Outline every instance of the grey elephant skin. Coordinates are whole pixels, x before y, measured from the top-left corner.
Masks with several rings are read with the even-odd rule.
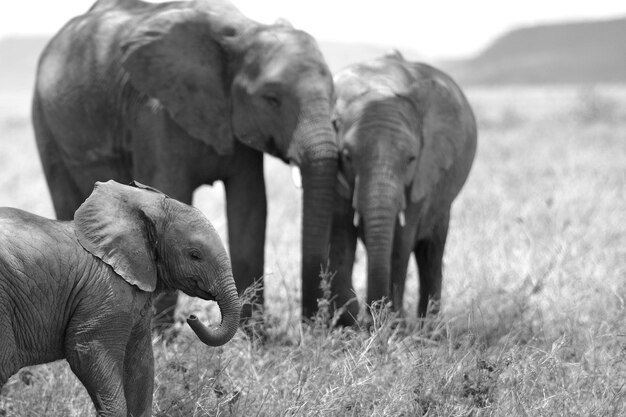
[[[367,253],[367,304],[386,298],[396,311],[402,311],[406,273],[411,252],[415,254],[419,273],[419,294],[418,316],[425,317],[430,301],[435,301],[433,311],[437,311],[442,289],[442,258],[448,230],[451,204],[461,189],[471,168],[477,144],[477,127],[471,107],[461,90],[449,76],[429,65],[407,61],[398,53],[346,68],[334,76],[337,99],[334,117],[341,157],[338,190],[340,196],[334,212],[331,242],[331,270],[337,270],[332,286],[336,306],[347,306],[339,322],[352,325],[358,312],[351,281],[357,235],[364,241]]]
[[[263,152],[298,166],[302,175],[303,197],[302,251],[303,315],[310,316],[317,308],[320,266],[327,258],[338,157],[337,147],[330,117],[333,88],[332,76],[313,37],[282,22],[267,26],[248,19],[226,0],[203,0],[155,4],[134,0],[100,0],[88,12],[69,21],[49,43],[40,57],[32,110],[38,148],[58,219],[68,220],[90,191],[93,182],[111,179],[126,183],[134,178],[190,205],[195,188],[221,179],[225,185],[230,253],[236,282],[240,293],[263,275],[267,201],[263,173]],[[176,304],[171,297],[158,306],[159,311]],[[263,304],[263,290],[258,290],[254,302]],[[242,316],[249,317],[253,310],[246,304]]]
[[[151,335],[152,301],[154,292],[175,288],[193,296],[217,301],[222,315],[222,323],[215,329],[206,328],[194,315],[187,320],[201,340],[211,346],[222,345],[232,338],[238,328],[241,306],[227,253],[211,224],[198,210],[141,185],[126,186],[110,181],[106,183],[97,183],[92,194],[77,211],[73,222],[50,220],[15,208],[0,208],[0,364],[0,387],[23,366],[45,363],[65,358],[88,392],[99,415],[114,416],[151,416],[154,368]]]

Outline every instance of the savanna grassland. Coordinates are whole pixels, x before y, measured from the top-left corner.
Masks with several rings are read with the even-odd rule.
[[[420,331],[416,318],[417,282],[415,265],[410,266],[406,297],[406,321],[400,326],[391,314],[377,314],[372,331],[330,328],[324,299],[320,314],[312,324],[299,323],[300,193],[291,183],[287,167],[269,157],[265,168],[270,198],[266,257],[267,337],[263,344],[239,332],[231,342],[218,349],[200,344],[185,325],[171,344],[155,337],[156,375],[153,412],[159,416],[620,416],[626,413],[626,87],[588,87],[473,89],[467,91],[479,121],[479,150],[468,182],[455,203],[445,257],[443,315],[428,324],[429,332]],[[23,208],[45,216],[54,215],[39,163],[28,116],[28,91],[0,95],[0,204]],[[0,416],[82,416],[94,414],[90,399],[65,362],[27,368],[9,381],[0,395]],[[199,190],[194,199],[226,239],[221,184]],[[213,303],[184,299],[179,303],[181,318],[190,312],[209,311],[203,316],[216,318]],[[360,247],[354,277],[358,297],[364,297],[366,255]]]

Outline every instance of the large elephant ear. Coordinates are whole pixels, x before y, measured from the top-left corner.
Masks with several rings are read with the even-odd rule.
[[[128,39],[122,46],[123,53],[122,64],[129,74],[132,85],[141,92],[159,100],[173,120],[192,136],[210,145],[220,154],[229,154],[233,152],[234,142],[230,122],[230,100],[227,92],[226,67],[229,59],[217,40],[219,29],[221,36],[234,35],[234,28],[212,24],[209,14],[193,9],[164,10],[145,20],[131,33]]]
[[[154,257],[156,241],[156,227],[149,214],[158,209],[165,195],[149,187],[143,188],[122,185],[111,180],[105,183],[96,182],[93,192],[75,213],[74,219],[77,238],[81,245],[88,251],[112,267],[114,271],[129,283],[138,287],[142,290],[151,292],[155,290],[157,281],[157,271]]]
[[[464,119],[462,115],[462,98],[444,80],[436,79],[426,79],[411,85],[411,97],[414,101],[420,120],[417,128],[421,127],[422,147],[418,157],[416,175],[411,187],[411,201],[415,203],[423,199],[439,181],[443,178],[453,165],[456,156],[464,145],[465,137]]]

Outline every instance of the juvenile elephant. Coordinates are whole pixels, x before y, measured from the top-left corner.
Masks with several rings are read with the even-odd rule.
[[[303,196],[302,270],[303,286],[303,315],[310,316],[318,306],[320,266],[327,256],[338,154],[331,118],[332,76],[313,37],[282,22],[267,26],[248,19],[226,0],[201,0],[155,4],[134,0],[98,0],[87,13],[70,20],[50,42],[40,57],[32,111],[37,144],[58,219],[70,219],[96,180],[142,181],[185,203],[191,204],[194,189],[221,179],[225,185],[230,255],[239,292],[263,276],[266,217],[266,194],[263,173],[263,152],[298,166],[302,174]],[[158,311],[168,310],[177,300],[170,298],[158,306]],[[256,301],[263,304],[263,290],[258,291]],[[244,316],[250,316],[251,309],[244,305]]]
[[[440,300],[442,285],[442,258],[447,234],[451,204],[467,178],[476,151],[477,129],[470,105],[459,88],[449,76],[428,65],[406,61],[398,52],[372,61],[350,66],[334,76],[337,99],[334,117],[341,157],[338,190],[341,197],[334,211],[331,242],[331,269],[338,271],[332,284],[336,306],[347,304],[347,310],[341,317],[342,324],[351,324],[358,313],[351,282],[357,234],[363,240],[367,251],[367,304],[385,297],[392,302],[394,310],[401,312],[408,261],[413,251],[418,265],[420,290],[418,316],[425,317],[430,300]]]
[[[97,183],[92,194],[77,211],[73,222],[53,221],[14,208],[0,208],[0,366],[0,388],[20,367],[65,359],[87,390],[100,416],[151,416],[154,368],[151,338],[152,297],[155,291],[177,288],[192,296],[218,301],[223,321],[216,329],[208,329],[193,316],[187,320],[200,339],[210,346],[222,345],[232,338],[238,327],[241,307],[227,253],[211,224],[200,211],[145,186],[124,186],[110,180],[105,183]]]

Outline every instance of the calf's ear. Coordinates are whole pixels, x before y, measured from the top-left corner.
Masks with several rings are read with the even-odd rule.
[[[157,272],[155,256],[157,232],[153,216],[159,211],[165,195],[149,187],[126,186],[111,180],[105,183],[96,182],[93,192],[74,214],[76,235],[80,244],[89,252],[107,264],[120,276],[129,283],[145,291],[151,292],[155,290],[157,281]]]

